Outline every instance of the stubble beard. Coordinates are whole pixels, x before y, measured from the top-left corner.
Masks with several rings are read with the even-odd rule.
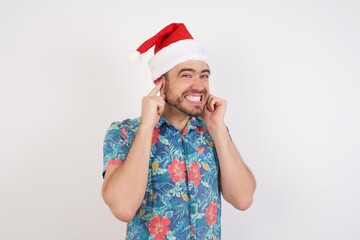
[[[183,104],[183,100],[184,100],[183,96],[174,96],[170,90],[167,84],[164,87],[165,102],[171,106],[174,107],[185,114],[189,115],[190,116],[198,116],[202,115],[203,111],[204,111],[205,105],[203,106],[195,106],[192,108],[186,108]],[[204,102],[207,102],[209,96],[208,95],[206,90],[204,88],[204,90],[200,92],[202,93],[205,98],[206,96],[206,101]]]

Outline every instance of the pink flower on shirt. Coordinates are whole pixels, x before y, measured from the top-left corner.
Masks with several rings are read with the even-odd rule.
[[[185,173],[186,166],[184,161],[180,161],[179,159],[174,158],[171,164],[168,166],[169,178],[173,178],[172,179],[173,182],[177,182],[184,181],[186,176]]]
[[[189,180],[194,183],[194,186],[197,187],[199,185],[201,178],[199,164],[198,162],[192,162],[192,163],[189,170]]]
[[[155,240],[163,240],[165,239],[165,235],[167,235],[169,231],[170,219],[164,216],[160,217],[159,215],[155,215],[155,217],[149,222],[149,226],[148,229],[151,235],[151,236],[155,237]]]

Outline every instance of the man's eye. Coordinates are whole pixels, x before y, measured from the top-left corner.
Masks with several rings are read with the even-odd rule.
[[[182,77],[187,78],[191,78],[191,75],[189,74],[182,74]]]
[[[201,78],[204,79],[209,79],[209,75],[201,75]]]

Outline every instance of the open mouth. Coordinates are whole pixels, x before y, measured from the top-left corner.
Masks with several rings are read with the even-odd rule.
[[[196,103],[200,103],[202,99],[202,95],[188,95],[184,97],[186,98],[185,99],[189,101],[189,102]]]

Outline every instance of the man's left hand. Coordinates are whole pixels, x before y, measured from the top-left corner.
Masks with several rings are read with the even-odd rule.
[[[225,127],[224,118],[226,110],[227,103],[226,100],[224,100],[212,95],[211,94],[206,104],[203,112],[202,117],[205,122],[205,123],[210,131],[220,127]]]

